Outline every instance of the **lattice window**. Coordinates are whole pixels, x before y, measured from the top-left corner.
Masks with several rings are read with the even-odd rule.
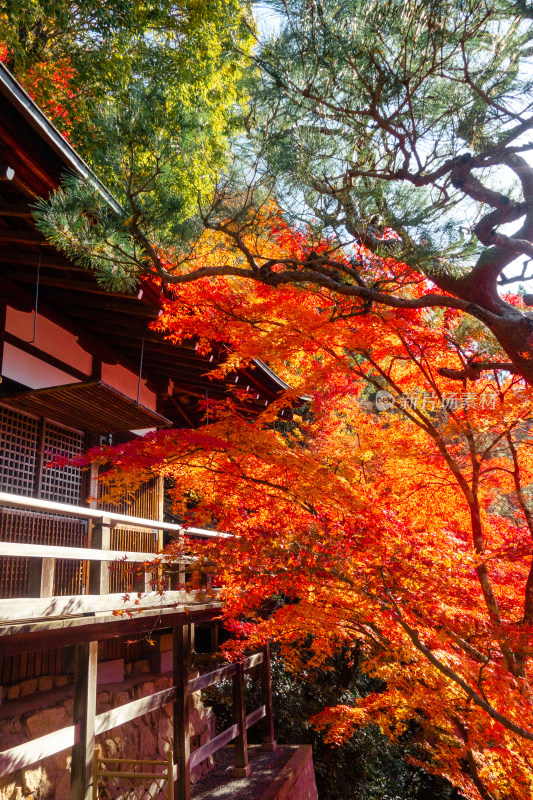
[[[79,468],[71,467],[38,470],[41,441],[43,462],[58,454],[69,456],[77,455],[83,448],[83,438],[81,434],[0,406],[0,490],[31,496],[35,495],[37,472],[42,473],[38,495],[44,499],[75,504],[79,504],[81,496],[81,474]],[[87,525],[83,520],[4,508],[0,508],[0,539],[6,541],[58,545],[84,546],[87,541]],[[28,579],[28,558],[0,558],[0,597],[21,597],[26,595]],[[59,560],[55,567],[54,594],[77,594],[83,592],[84,566],[77,561]]]
[[[69,465],[58,468],[46,468],[42,470],[40,493],[41,498],[53,501],[67,503],[76,505],[80,503],[81,493],[81,469]],[[45,423],[43,457],[45,462],[52,460],[54,456],[60,455],[69,458],[78,455],[83,449],[83,434],[47,422]]]
[[[38,420],[8,408],[0,406],[0,490],[21,495],[32,495],[34,491],[38,434]]]

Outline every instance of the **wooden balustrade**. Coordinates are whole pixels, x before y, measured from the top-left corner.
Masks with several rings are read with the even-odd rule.
[[[261,721],[263,748],[275,749],[270,681],[270,659],[268,647],[237,664],[228,664],[189,680],[194,648],[194,621],[213,620],[221,606],[199,593],[180,591],[140,592],[125,600],[123,594],[110,594],[109,572],[112,561],[143,563],[148,573],[165,565],[165,557],[160,554],[111,550],[112,528],[117,525],[205,537],[229,536],[198,528],[184,529],[177,525],[105,511],[0,493],[0,506],[57,514],[89,520],[91,524],[91,548],[0,542],[0,557],[29,557],[29,597],[0,600],[0,626],[8,652],[28,652],[33,641],[39,648],[46,639],[57,644],[67,641],[76,644],[73,725],[0,753],[0,777],[72,747],[71,793],[74,800],[91,800],[95,736],[172,702],[174,714],[174,787],[176,800],[190,800],[190,770],[235,739],[235,775],[248,776],[247,728]],[[116,635],[116,625],[130,625],[132,617],[138,617],[138,631],[173,626],[173,686],[96,716],[96,683],[98,640]],[[227,678],[233,679],[234,724],[191,754],[189,737],[190,695]],[[53,596],[54,572],[57,563],[76,560],[89,565],[89,594]],[[245,671],[261,668],[262,705],[247,715],[244,697]],[[194,562],[193,558],[184,560],[179,566],[181,573]],[[126,623],[115,622],[113,616],[118,610]],[[216,632],[211,639],[216,650],[218,636]]]
[[[120,527],[129,526],[133,528],[146,528],[201,538],[222,538],[231,537],[231,534],[194,527],[184,527],[176,524],[150,519],[111,512],[82,506],[78,506],[7,493],[0,491],[0,506],[56,513],[71,517],[93,520],[97,523],[105,517],[114,525],[121,523]]]
[[[110,590],[110,572],[112,561],[119,566],[140,563],[145,564],[144,575],[141,580],[132,580],[131,590],[145,593],[150,598],[151,581],[155,572],[161,574],[161,569],[167,562],[163,555],[151,552],[121,551],[111,549],[112,531],[115,526],[131,530],[133,535],[140,528],[148,528],[154,531],[169,531],[181,535],[186,530],[187,535],[203,538],[228,535],[197,528],[185,529],[178,525],[89,508],[25,497],[0,492],[0,506],[55,514],[62,513],[65,518],[83,518],[91,523],[91,548],[8,542],[0,542],[0,557],[30,558],[27,598],[37,598],[50,601],[33,603],[23,598],[16,602],[12,599],[0,600],[0,620],[5,620],[80,613],[97,613],[117,608],[117,588],[113,595]],[[73,562],[75,559],[89,564],[88,579],[84,595],[54,595],[54,575],[57,562]],[[183,577],[186,569],[194,563],[194,558],[183,557],[178,567],[178,574]],[[169,604],[176,601],[176,593],[168,592]],[[109,601],[102,606],[102,597],[109,597]],[[177,600],[184,601],[181,594]]]
[[[249,775],[250,769],[246,747],[246,733],[248,728],[261,721],[263,726],[263,750],[275,750],[276,744],[274,739],[270,682],[270,660],[268,644],[263,650],[239,662],[225,665],[216,670],[189,680],[188,675],[191,650],[191,630],[194,626],[190,623],[173,627],[174,661],[172,687],[141,698],[96,716],[96,688],[97,642],[79,644],[76,652],[73,725],[43,736],[0,753],[0,778],[73,746],[71,785],[71,795],[76,800],[91,800],[95,738],[94,737],[173,702],[174,734],[174,788],[176,800],[190,800],[190,773],[193,768],[236,739],[234,773],[239,776]],[[219,682],[228,676],[233,678],[233,700],[236,720],[233,725],[191,753],[189,735],[189,719],[192,694]],[[245,715],[244,684],[244,673],[260,667],[264,703],[249,714]]]

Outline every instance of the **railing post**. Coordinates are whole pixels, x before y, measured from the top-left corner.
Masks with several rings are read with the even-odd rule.
[[[78,727],[78,735],[72,751],[71,782],[71,797],[75,800],[90,800],[92,792],[91,787],[93,776],[93,761],[94,757],[97,669],[98,641],[81,643],[76,646],[75,661],[73,723]]]
[[[234,776],[238,778],[248,777],[251,771],[251,767],[248,760],[246,718],[246,714],[244,692],[244,664],[240,661],[237,665],[237,670],[233,677],[233,711],[234,721],[239,725],[239,734],[235,741],[235,764],[232,771]]]
[[[210,635],[210,640],[211,638],[210,645],[211,653],[217,653],[218,649],[218,623],[216,620],[211,624]]]
[[[174,800],[174,780],[173,776],[174,770],[174,761],[173,756],[172,749],[167,750],[167,800]]]
[[[186,564],[182,561],[178,561],[178,582],[179,588],[185,591],[186,577]]]
[[[188,660],[187,664],[189,669],[192,669],[194,665],[195,645],[195,626],[193,622],[188,625],[188,653],[187,651]]]
[[[144,569],[144,582],[143,591],[148,592],[162,588],[162,566],[160,564],[156,566],[152,566]],[[163,550],[163,541],[162,532],[155,527],[152,532],[157,543],[158,554]],[[154,553],[154,560],[157,557]]]
[[[262,750],[267,751],[272,751],[276,750],[277,744],[274,737],[273,711],[271,671],[270,647],[268,641],[263,650],[263,661],[261,665],[261,684],[262,702],[265,706],[265,715],[262,725]]]
[[[173,628],[173,684],[176,688],[176,698],[173,704],[174,750],[174,762],[178,764],[178,777],[175,783],[175,800],[190,800],[190,745],[189,732],[190,696],[188,690],[189,656],[189,625],[182,625]]]
[[[51,597],[54,593],[54,584],[55,558],[29,558],[28,597]]]
[[[89,593],[104,595],[110,593],[110,578],[109,561],[98,562],[92,561],[90,565],[89,578]],[[111,542],[111,518],[103,516],[100,522],[94,524],[92,529],[91,546],[95,549],[109,550]]]

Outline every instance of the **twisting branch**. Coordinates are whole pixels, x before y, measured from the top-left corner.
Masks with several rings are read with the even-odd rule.
[[[519,725],[498,711],[469,685],[465,680],[436,656],[429,647],[423,644],[418,631],[409,625],[405,620],[397,603],[384,581],[384,587],[390,602],[396,611],[398,622],[418,651],[422,653],[435,668],[464,691],[474,704],[483,709],[489,716],[508,730],[525,739],[533,742],[533,732]]]
[[[457,370],[450,368],[439,368],[437,371],[439,375],[454,380],[467,380],[474,381],[480,378],[482,372],[492,370],[503,370],[515,374],[519,374],[517,368],[510,362],[495,362],[475,362],[469,363],[461,370]]]

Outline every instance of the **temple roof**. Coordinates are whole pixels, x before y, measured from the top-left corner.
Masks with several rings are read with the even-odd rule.
[[[197,426],[202,418],[197,402],[207,399],[219,399],[227,395],[229,383],[237,382],[255,396],[247,406],[251,412],[265,407],[288,386],[260,360],[234,374],[225,381],[208,378],[208,373],[227,356],[223,346],[210,356],[199,355],[193,341],[175,345],[147,327],[161,312],[161,290],[150,283],[143,283],[136,296],[107,291],[100,286],[91,272],[77,266],[48,243],[34,225],[31,208],[36,199],[46,196],[57,187],[66,171],[89,177],[112,207],[118,203],[0,61],[0,295],[14,307],[26,311],[34,310],[37,295],[39,312],[77,336],[80,345],[107,364],[121,364],[142,377],[157,391],[169,391],[160,410],[163,416],[180,426]]]

